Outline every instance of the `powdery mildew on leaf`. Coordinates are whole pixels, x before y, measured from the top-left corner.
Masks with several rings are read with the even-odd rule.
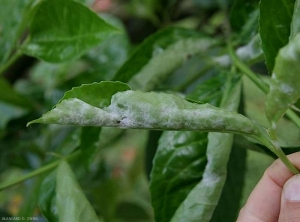
[[[300,95],[300,90],[299,92],[300,84],[300,68],[299,64],[300,56],[300,35],[298,34],[290,43],[280,50],[278,55],[276,59],[276,62],[272,76],[270,87],[270,90],[267,96],[266,107],[266,113],[268,118],[271,122],[276,123],[284,114],[288,108],[292,105],[299,99]]]
[[[159,129],[178,130],[197,130],[208,131],[229,132],[250,135],[254,135],[259,134],[259,130],[249,119],[242,115],[227,110],[214,107],[208,104],[197,104],[189,102],[180,97],[171,94],[151,92],[146,93],[129,90],[128,91],[116,93],[111,100],[111,105],[102,109],[90,105],[76,98],[68,99],[64,100],[51,111],[45,114],[39,119],[35,120],[30,123],[43,123],[66,124],[86,126],[105,126],[125,128]]]
[[[108,125],[110,122],[117,121],[117,117],[102,110],[96,107],[90,105],[76,98],[64,100],[54,108],[54,109],[43,115],[40,119],[32,121],[31,123],[50,123],[66,125],[94,126],[99,125]]]

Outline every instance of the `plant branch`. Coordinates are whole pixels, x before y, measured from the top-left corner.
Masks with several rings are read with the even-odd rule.
[[[287,157],[280,147],[279,146],[276,141],[273,141],[273,145],[275,149],[275,153],[285,165],[293,174],[298,174],[300,173],[299,169],[296,168]]]
[[[33,171],[33,172],[27,174],[16,179],[6,182],[0,184],[0,191],[4,190],[5,189],[18,184],[26,180],[34,177],[44,173],[56,167],[60,162],[60,160],[57,160]],[[80,153],[80,151],[77,151],[70,155],[64,158],[67,160],[71,160],[78,156]]]

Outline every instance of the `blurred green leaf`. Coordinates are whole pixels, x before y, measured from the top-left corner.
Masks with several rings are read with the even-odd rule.
[[[82,150],[81,152],[82,158],[81,158],[79,163],[82,165],[84,165],[89,166],[95,156],[96,152],[98,148],[97,143],[99,140],[99,135],[101,131],[101,128],[99,127],[82,127],[80,141],[81,141],[79,146],[78,148]]]
[[[58,210],[56,204],[56,190],[55,192],[56,186],[56,178],[55,180],[56,174],[56,170],[55,170],[50,173],[46,174],[43,178],[40,188],[39,192],[39,198],[38,202],[39,204],[39,208],[44,217],[49,221],[59,221],[58,218]]]
[[[259,27],[262,44],[262,49],[263,49],[269,73],[272,73],[275,63],[275,59],[277,55],[280,48],[287,44],[289,39],[290,33],[290,24],[291,24],[294,7],[295,0],[284,0],[280,1],[266,0],[260,0],[260,17],[259,21],[260,29]]]
[[[140,45],[136,49],[122,67],[118,71],[113,79],[125,82],[131,80],[128,84],[135,88],[146,91],[152,89],[168,77],[168,75],[182,64],[191,56],[197,53],[203,53],[217,41],[212,41],[199,33],[191,30],[176,28],[166,28],[156,33],[149,37]]]
[[[29,25],[29,36],[27,42],[22,48],[23,52],[27,54],[49,62],[62,62],[76,59],[92,47],[95,46],[105,39],[117,33],[117,29],[107,23],[87,8],[80,3],[69,0],[59,1],[61,0],[53,0],[51,1],[42,1],[37,5],[35,7],[33,16]]]
[[[34,0],[21,0],[23,1],[15,0],[1,0],[0,15],[0,65],[6,61],[11,54],[18,43],[18,39],[24,30],[25,26],[27,13],[31,12],[30,11],[30,7],[33,1]]]
[[[300,70],[299,64],[300,56],[300,33],[295,38],[290,41],[288,45],[287,45],[280,50],[278,55],[276,61],[270,85],[270,90],[267,96],[266,107],[266,114],[270,122],[276,124],[281,117],[283,116],[287,109],[295,103],[300,97],[300,74],[299,76]]]
[[[116,72],[122,65],[126,60],[128,56],[129,46],[128,38],[124,35],[117,35],[103,41],[103,43],[89,51],[84,58],[90,65],[90,66],[88,71],[92,74],[93,80],[91,81],[99,80],[97,81],[107,80],[111,80]],[[83,78],[87,79],[87,75]]]
[[[292,39],[299,33],[300,29],[300,1],[298,0],[295,1],[293,16],[292,15],[291,30],[290,39]]]
[[[164,132],[159,141],[159,145],[153,162],[154,166],[151,173],[150,191],[151,191],[152,204],[154,209],[156,221],[160,221],[165,222],[170,221],[176,210],[181,203],[187,196],[190,191],[202,178],[202,174],[207,163],[206,158],[207,133],[193,132],[182,132]]]
[[[21,95],[13,89],[11,85],[5,79],[1,78],[0,79],[0,101],[1,101],[14,105],[19,106],[23,108],[28,108],[26,109],[32,108],[32,105],[30,101],[25,97]]]
[[[89,81],[91,82],[96,81],[111,80],[116,72],[122,65],[126,60],[128,56],[129,51],[131,47],[128,34],[126,29],[124,26],[123,21],[114,16],[110,14],[105,14],[101,13],[99,15],[104,21],[113,26],[119,29],[122,32],[118,35],[115,35],[105,39],[98,45],[90,50],[83,56],[82,60],[87,63],[89,66],[85,75],[80,77],[85,81]]]
[[[16,118],[20,117],[28,113],[28,110],[25,109],[21,107],[6,103],[7,102],[1,102],[0,100],[0,114],[1,118],[0,119],[0,129],[4,129],[9,121]]]
[[[82,222],[82,221],[89,222],[95,222],[99,221],[99,220],[94,210],[86,198],[82,190],[78,184],[74,175],[70,167],[66,161],[62,160],[58,166],[57,171],[56,178],[57,182],[56,187],[56,203],[59,217],[59,221],[63,221]]]
[[[30,79],[41,86],[45,92],[45,93],[49,93],[49,90],[53,90],[63,85],[68,81],[76,77],[82,73],[87,69],[88,66],[89,65],[81,61],[73,61],[65,63],[57,64],[53,64],[41,61],[42,62],[40,62],[33,66],[30,75]]]
[[[138,0],[133,0],[129,2],[128,7],[127,7],[130,14],[136,17],[150,20],[153,24],[158,25],[160,23],[156,14],[161,7],[161,4],[159,0],[142,0],[144,1]]]
[[[217,106],[220,104],[223,92],[224,92],[224,81],[226,81],[226,77],[225,72],[221,74],[213,77],[199,84],[198,85],[193,91],[193,92],[189,94],[187,98],[200,101],[203,103],[209,103],[215,106]]]
[[[251,16],[251,15],[256,8],[258,8],[259,1],[257,0],[251,0],[246,2],[242,0],[235,0],[230,12],[230,19],[231,27],[235,30],[240,31],[247,22]]]
[[[35,179],[28,181],[27,186],[26,192],[24,195],[24,201],[18,213],[19,216],[22,217],[31,217],[34,215],[38,205],[39,194],[38,190],[40,189],[41,183],[41,179],[39,178],[35,178]]]
[[[134,222],[132,221],[141,222],[151,222],[153,221],[149,219],[149,216],[147,212],[143,208],[140,203],[137,203],[128,201],[126,202],[121,202],[116,209],[117,213],[116,217],[120,220],[126,222]]]

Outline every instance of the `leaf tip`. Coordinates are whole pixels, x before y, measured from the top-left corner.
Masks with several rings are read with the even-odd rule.
[[[38,122],[39,119],[35,119],[37,120],[33,120],[27,123],[26,126],[27,127],[28,127],[33,124],[35,123],[39,123],[39,120]]]

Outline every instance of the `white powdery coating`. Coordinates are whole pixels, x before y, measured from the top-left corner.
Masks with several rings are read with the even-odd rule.
[[[108,113],[104,111],[99,108],[92,106],[76,98],[64,100],[59,104],[52,110],[41,117],[41,122],[44,123],[70,124],[73,125],[81,125],[85,126],[90,125],[94,126],[96,125],[100,126],[105,125],[109,125],[113,122],[117,121],[118,117],[112,114]]]
[[[184,129],[191,130],[218,131],[239,131],[249,134],[254,132],[256,128],[252,122],[242,115],[225,110],[216,108],[210,105],[206,104],[201,105],[188,102],[181,98],[170,94],[154,93],[155,92],[147,93],[131,91],[125,91],[127,92],[118,93],[113,96],[110,106],[104,109],[105,111],[113,114],[119,117],[119,127],[126,128],[140,128],[159,129],[180,130]]]
[[[39,119],[31,123],[50,123],[76,125],[89,126],[105,126],[125,128],[160,129],[171,130],[189,130],[212,131],[254,134],[257,129],[251,121],[242,115],[232,112],[214,107],[208,104],[201,104],[191,103],[177,96],[170,94],[150,92],[152,93],[139,92],[128,90],[128,91],[116,93],[111,100],[111,105],[102,109],[88,104],[76,98],[68,99],[64,100],[52,110],[44,115]]]
[[[280,91],[284,93],[285,94],[289,95],[289,96],[293,95],[293,94],[295,90],[293,87],[288,84],[284,83],[283,83],[279,85]]]

